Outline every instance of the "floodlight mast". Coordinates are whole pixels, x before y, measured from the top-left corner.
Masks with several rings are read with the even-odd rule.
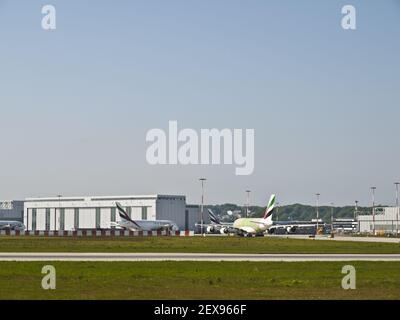
[[[204,237],[204,226],[203,228],[204,222],[204,213],[203,215],[204,209],[204,183],[206,180],[206,178],[200,178],[199,181],[201,181],[201,188],[202,192],[201,197],[201,233]]]
[[[251,192],[250,190],[246,190],[247,197],[246,202],[246,207],[247,205],[246,212],[246,218],[248,217],[250,204],[250,192]]]
[[[320,193],[316,193],[316,208],[317,224],[316,230],[317,232],[315,233],[318,233],[319,227],[319,201]]]
[[[399,210],[400,212],[399,203],[399,188],[400,182],[395,182],[396,190],[396,235],[400,234],[399,233]]]
[[[372,201],[372,207],[373,223],[373,235],[375,235],[375,192],[377,188],[375,187],[371,187]]]

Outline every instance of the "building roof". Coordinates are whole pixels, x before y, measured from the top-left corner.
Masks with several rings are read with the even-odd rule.
[[[59,201],[107,201],[124,200],[147,199],[154,199],[167,198],[165,199],[174,198],[181,198],[185,199],[185,195],[165,195],[155,194],[153,195],[134,195],[100,196],[89,196],[67,197],[60,196],[52,197],[32,197],[24,199],[26,202],[30,202]]]

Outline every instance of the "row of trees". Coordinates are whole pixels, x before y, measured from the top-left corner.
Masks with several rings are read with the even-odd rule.
[[[293,205],[278,206],[275,211],[273,218],[273,220],[288,221],[300,220],[303,221],[311,220],[316,218],[316,207],[314,206],[299,204],[291,204]],[[229,218],[227,215],[227,211],[241,211],[242,218],[244,216],[246,208],[235,205],[227,203],[228,204],[206,206],[214,211],[213,212],[222,217],[225,222],[233,219],[233,217]],[[334,207],[333,212],[334,218],[354,218],[355,212],[355,206],[345,206],[343,207]],[[319,217],[324,221],[329,222],[331,218],[331,213],[332,207],[328,206],[321,206],[319,209]],[[256,217],[262,217],[266,207],[252,206],[250,208],[251,216]],[[370,214],[372,210],[368,207],[358,207],[358,214]]]

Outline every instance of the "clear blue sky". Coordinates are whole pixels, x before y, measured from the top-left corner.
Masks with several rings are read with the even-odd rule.
[[[199,176],[206,176],[206,203],[232,202],[244,204],[246,188],[252,190],[251,203],[264,205],[270,192],[276,192],[281,203],[314,203],[316,191],[321,193],[321,203],[352,204],[357,198],[363,206],[370,203],[369,186],[377,186],[377,202],[390,204],[394,202],[394,181],[400,180],[400,1],[268,0],[238,0],[54,1],[0,1],[0,199],[15,199],[29,196],[135,194],[157,193],[186,194],[190,203],[200,202]],[[255,172],[250,176],[234,176],[234,166],[151,166],[146,163],[146,132],[152,128],[167,128],[168,120],[177,120],[181,128],[254,128],[256,133]],[[41,30],[41,6],[52,3],[57,9],[57,30],[49,32]],[[351,4],[357,8],[357,31],[346,31],[341,28],[341,6]]]

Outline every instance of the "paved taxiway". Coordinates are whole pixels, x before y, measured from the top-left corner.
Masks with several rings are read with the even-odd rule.
[[[303,261],[396,261],[400,261],[400,254],[221,254],[199,253],[0,253],[0,261],[263,261],[267,262],[280,261],[286,262]]]
[[[321,236],[314,236],[316,237],[311,239],[309,235],[268,235],[268,237],[273,238],[279,238],[302,239],[318,240],[335,241],[342,241],[363,242],[367,242],[394,243],[400,243],[400,238],[394,238],[374,237],[363,237],[341,236],[336,236],[333,238],[328,237],[327,235]]]

